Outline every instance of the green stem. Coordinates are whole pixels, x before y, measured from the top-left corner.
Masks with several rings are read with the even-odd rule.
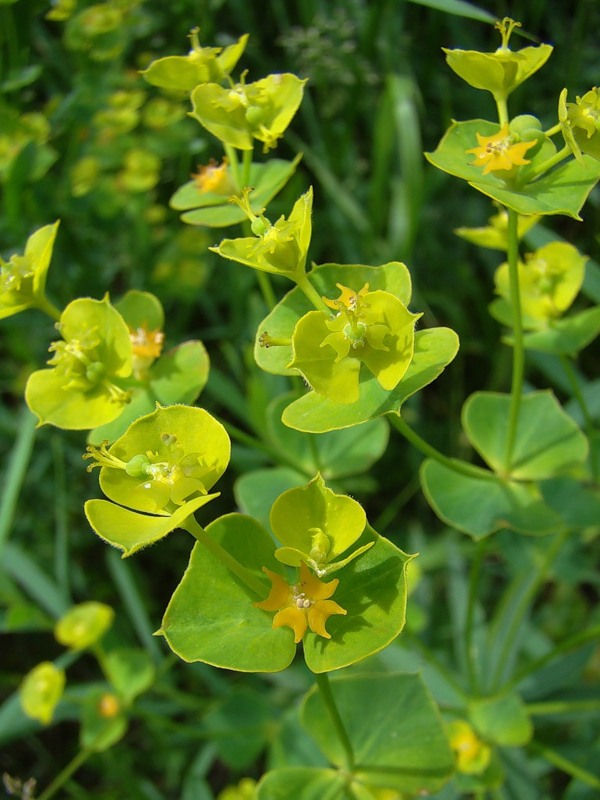
[[[530,703],[526,704],[526,709],[529,714],[534,715],[541,715],[568,714],[583,712],[597,712],[600,708],[600,700],[594,699],[589,700],[571,701],[560,701],[548,702]]]
[[[600,779],[595,775],[582,768],[554,750],[538,742],[534,742],[529,745],[531,749],[557,768],[576,779],[595,789],[600,789]]]
[[[224,144],[225,152],[229,161],[232,176],[237,189],[240,193],[243,187],[242,178],[240,172],[238,156],[235,148],[228,144]]]
[[[271,281],[267,273],[257,270],[256,269],[257,278],[262,295],[266,305],[269,310],[273,309],[277,303],[277,299],[273,289]]]
[[[347,762],[345,767],[349,770],[353,770],[355,762],[354,750],[335,701],[327,673],[315,674],[316,682],[322,698],[331,718],[339,740],[346,754]]]
[[[216,417],[225,428],[230,437],[252,449],[258,450],[263,452],[270,456],[277,464],[285,465],[297,471],[304,472],[308,477],[312,476],[312,471],[307,471],[298,463],[277,448],[252,435],[247,433],[226,420]]]
[[[321,296],[313,286],[304,274],[302,278],[297,280],[297,285],[309,300],[312,302],[316,309],[325,313],[329,316],[332,311],[327,306]]]
[[[34,306],[51,317],[54,321],[59,321],[61,317],[61,311],[49,301],[47,297],[45,295],[36,298],[35,301]]]
[[[63,786],[66,782],[83,764],[94,752],[90,749],[81,749],[75,756],[61,771],[43,793],[38,796],[37,800],[50,800]]]
[[[566,144],[563,148],[534,169],[526,173],[528,183],[530,183],[538,178],[560,163],[572,154],[571,148]]]
[[[498,113],[499,123],[502,126],[509,123],[507,104],[507,100],[506,96],[500,96],[494,95],[494,100],[495,98]]]
[[[207,533],[198,523],[193,516],[189,516],[182,527],[187,531],[199,542],[234,575],[256,594],[262,597],[265,593],[265,584],[249,570],[241,564],[213,539]]]
[[[512,616],[502,651],[496,662],[496,667],[491,682],[493,689],[498,690],[503,687],[499,685],[506,664],[513,649],[513,645],[537,591],[546,578],[546,574],[559,551],[571,532],[567,529],[555,536],[554,540],[547,549],[537,574],[523,595],[516,609],[512,612]]]
[[[507,257],[509,269],[510,293],[510,304],[512,309],[513,329],[513,360],[510,410],[504,461],[504,467],[506,474],[510,472],[523,390],[524,368],[525,359],[524,354],[523,332],[518,269],[518,215],[513,209],[507,209],[508,215],[508,225],[507,234],[508,240]]]
[[[395,427],[406,439],[426,456],[431,458],[451,470],[467,477],[496,482],[501,482],[500,478],[489,470],[485,470],[460,460],[450,458],[444,455],[419,436],[416,432],[412,430],[402,417],[395,413],[388,413],[387,417],[393,427]]]
[[[242,184],[242,188],[249,187],[250,185],[250,175],[252,164],[253,150],[243,150],[242,172],[241,176]]]
[[[561,128],[562,127],[560,122],[557,124],[545,131],[544,130],[544,135],[549,138],[560,132]]]

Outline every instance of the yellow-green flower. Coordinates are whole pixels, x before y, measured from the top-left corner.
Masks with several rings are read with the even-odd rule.
[[[481,774],[487,767],[491,758],[491,748],[478,737],[473,729],[465,720],[455,720],[448,725],[448,732],[450,745],[455,754],[458,771],[465,774]]]
[[[400,299],[388,292],[381,290],[369,291],[368,283],[357,291],[337,283],[341,295],[333,301],[324,297],[324,302],[334,311],[333,315],[320,311],[310,311],[296,323],[292,338],[293,358],[288,365],[301,373],[315,392],[337,403],[352,403],[359,399],[361,364],[365,366],[384,390],[392,391],[404,376],[412,361],[414,350],[415,323],[421,315],[409,312]]]
[[[527,164],[531,162],[524,158],[525,153],[532,147],[536,146],[536,141],[514,142],[509,132],[508,124],[504,124],[496,134],[488,137],[476,133],[479,146],[465,151],[475,155],[475,165],[483,168],[483,174],[485,175],[491,172],[512,170],[513,167]]]
[[[287,626],[293,630],[295,643],[300,643],[308,627],[314,633],[327,639],[332,638],[325,628],[328,617],[334,614],[346,615],[347,611],[334,601],[330,600],[340,582],[337,578],[325,584],[310,572],[306,564],[302,562],[300,566],[300,579],[298,583],[290,585],[278,574],[263,566],[263,570],[273,584],[269,595],[264,601],[253,604],[258,608],[267,611],[277,611],[273,620],[272,628]]]
[[[576,97],[576,103],[566,103],[567,89],[563,90],[560,95],[558,112],[559,120],[565,141],[572,151],[576,158],[581,159],[581,151],[600,160],[600,89],[595,87],[580,97]]]

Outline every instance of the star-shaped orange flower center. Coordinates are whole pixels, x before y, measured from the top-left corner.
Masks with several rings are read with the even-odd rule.
[[[297,584],[289,585],[281,576],[265,567],[262,571],[270,578],[272,585],[269,596],[263,601],[253,604],[258,608],[267,611],[277,611],[272,624],[273,628],[287,626],[293,630],[295,643],[300,643],[308,627],[313,633],[328,639],[332,636],[325,630],[325,624],[330,616],[334,614],[346,615],[347,611],[334,601],[330,600],[339,583],[337,578],[325,584],[310,572],[305,562],[300,563],[300,579]]]
[[[518,164],[518,166],[530,163],[524,156],[527,151],[537,143],[533,141],[513,143],[509,130],[508,124],[504,124],[498,132],[492,136],[486,137],[477,133],[478,147],[470,149],[465,152],[475,154],[474,164],[479,167],[483,167],[483,174],[503,170],[508,171]]]

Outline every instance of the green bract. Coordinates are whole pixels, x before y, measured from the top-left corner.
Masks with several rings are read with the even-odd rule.
[[[461,227],[454,230],[455,234],[468,241],[481,247],[501,250],[506,252],[508,244],[507,232],[508,228],[508,215],[505,209],[500,208],[498,213],[489,218],[487,226],[478,228]],[[518,223],[518,237],[520,241],[530,229],[539,222],[539,217],[535,215],[519,216]]]
[[[562,91],[559,100],[559,109],[558,113],[562,131],[567,144],[577,158],[581,159],[581,152],[586,153],[596,159],[600,159],[600,89],[594,87],[581,97],[576,97],[576,103],[566,103],[567,89]]]
[[[551,321],[557,319],[570,307],[578,293],[583,282],[587,257],[580,254],[576,248],[568,243],[553,242],[527,255],[525,262],[519,262],[518,270],[521,308],[524,328],[543,328]],[[495,276],[496,291],[503,299],[505,303],[510,303],[509,268],[505,262],[497,270]],[[509,314],[512,318],[512,308]]]
[[[101,603],[91,601],[74,606],[56,623],[54,634],[57,641],[67,647],[77,650],[86,648],[94,644],[101,639],[113,622],[114,612],[111,607]]]
[[[261,597],[233,575],[214,554],[196,543],[187,569],[166,610],[160,631],[174,652],[185,661],[201,661],[218,667],[247,672],[276,672],[284,669],[292,662],[297,650],[293,631],[287,627],[272,628],[273,613],[256,607],[255,603],[268,595],[267,582]],[[309,630],[302,641],[307,666],[314,672],[325,672],[349,665],[379,651],[393,640],[403,629],[406,609],[406,565],[411,558],[367,526],[357,543],[361,547],[372,545],[363,555],[339,571],[339,582],[333,599],[347,612],[329,618],[326,625],[332,638],[328,639]],[[207,526],[206,532],[249,571],[263,578],[262,570],[265,566],[275,574],[283,569],[273,556],[273,540],[253,518],[230,513]]]
[[[305,266],[311,235],[312,187],[297,200],[288,218],[282,217],[272,225],[262,212],[255,214],[251,209],[249,192],[245,190],[243,198],[239,203],[251,221],[255,236],[236,239],[225,239],[216,247],[210,249],[226,258],[265,272],[283,275],[296,282],[302,282],[305,276]]]
[[[164,89],[190,92],[199,84],[209,82],[220,83],[229,75],[236,65],[244,50],[248,39],[248,34],[241,35],[236,44],[224,48],[218,47],[200,47],[198,35],[199,29],[195,28],[191,32],[190,36],[192,47],[187,56],[170,56],[153,61],[147,69],[141,72],[147,82]]]
[[[129,399],[129,394],[115,383],[132,373],[132,348],[128,328],[120,315],[111,305],[107,296],[101,301],[85,298],[75,300],[66,307],[57,326],[64,340],[52,343],[49,349],[54,355],[48,362],[52,368],[33,372],[27,383],[25,397],[32,412],[38,416],[41,424],[49,423],[67,429],[89,429],[113,420],[119,415]]]
[[[470,151],[477,149],[478,137],[493,138],[502,130],[498,124],[483,120],[471,120],[464,122],[453,122],[434,152],[425,154],[430,163],[442,170],[465,180],[476,189],[510,209],[524,215],[538,215],[565,214],[577,219],[582,206],[600,176],[600,164],[588,155],[582,155],[579,161],[564,161],[550,171],[537,175],[535,171],[556,154],[556,149],[550,140],[546,140],[540,149],[535,149],[525,166],[520,166],[515,175],[511,172],[492,171],[486,174]]]
[[[406,310],[411,298],[410,276],[405,265],[397,261],[379,266],[325,264],[314,268],[306,275],[317,297],[332,295],[337,284],[351,288],[354,296],[367,284],[375,296],[375,311],[382,311],[383,321],[374,320],[374,337],[393,325],[397,330],[389,334],[392,347],[387,351],[374,349],[357,378],[352,374],[352,389],[358,382],[358,397],[352,402],[345,402],[346,397],[334,400],[316,391],[311,391],[288,406],[283,415],[284,424],[301,431],[319,433],[352,426],[392,411],[398,412],[406,399],[435,379],[456,354],[459,340],[453,330],[436,328],[413,333],[415,316]],[[312,320],[327,319],[325,312],[309,311],[311,304],[299,286],[287,294],[259,326],[255,347],[255,357],[259,366],[269,372],[287,375],[299,374],[299,367],[292,363],[300,336],[305,332],[303,319],[308,316],[307,330],[312,334]],[[337,351],[332,344],[320,347],[325,337],[334,334],[334,344],[340,343],[344,335],[323,326],[321,341],[316,337],[300,343],[301,355],[310,347],[316,364],[301,361],[303,373],[307,363],[311,378],[321,358],[334,377],[338,377]],[[348,360],[350,367],[362,365],[352,354],[358,351],[350,345]],[[384,388],[383,381],[389,386],[399,372],[403,373],[393,389]],[[408,349],[403,353],[398,347],[403,337]],[[337,317],[332,313],[329,319],[335,324]],[[370,371],[369,362],[379,374]],[[382,345],[389,347],[384,337]]]
[[[190,115],[224,144],[243,150],[253,150],[254,139],[263,142],[264,151],[274,148],[288,126],[300,105],[306,80],[302,80],[291,73],[270,75],[254,83],[247,84],[243,82],[225,89],[216,83],[205,83],[196,87],[191,94],[193,109]]]
[[[231,166],[225,161],[219,166],[212,164],[199,168],[193,179],[179,188],[169,202],[172,208],[185,212],[181,216],[182,221],[192,225],[202,225],[210,227],[223,227],[242,222],[248,215],[239,205],[229,202],[229,197],[238,192]],[[292,176],[301,157],[300,153],[291,161],[272,159],[265,163],[252,163],[248,176],[249,191],[248,198],[251,211],[258,215],[282,188]]]
[[[316,393],[337,403],[352,403],[358,400],[361,365],[364,364],[383,389],[390,391],[394,389],[407,371],[413,357],[415,321],[422,315],[411,313],[397,297],[383,290],[368,291],[368,283],[357,291],[338,284],[341,294],[338,300],[325,302],[336,311],[334,315],[314,310],[301,318],[296,325],[292,337],[293,357],[288,366],[298,370]]]
[[[298,568],[303,560],[321,577],[342,568],[370,547],[372,543],[357,549],[341,560],[334,561],[359,539],[366,525],[366,515],[360,504],[348,496],[336,494],[326,486],[319,474],[307,486],[292,489],[279,496],[272,507],[270,517],[272,530],[283,546],[274,551],[279,562]]]
[[[57,233],[59,222],[41,228],[30,236],[25,246],[24,255],[12,255],[7,262],[0,258],[0,319],[10,316],[30,307],[44,305],[46,277],[52,254],[54,242]]]
[[[520,24],[506,18],[495,26],[501,31],[503,42],[501,47],[493,53],[447,49],[443,48],[448,64],[454,72],[474,88],[490,91],[496,100],[505,101],[511,92],[543,66],[551,54],[553,49],[550,45],[545,44],[535,47],[530,47],[514,52],[508,48],[508,40],[514,28]]]
[[[209,357],[201,341],[188,341],[161,355],[164,338],[163,332],[164,314],[160,300],[150,293],[132,290],[114,305],[122,316],[128,328],[131,341],[133,376],[123,384],[130,394],[130,401],[116,419],[97,428],[90,433],[88,441],[94,445],[106,441],[111,442],[121,436],[132,422],[155,409],[157,404],[191,403],[196,400],[207,382],[209,369]]]
[[[208,492],[226,469],[230,455],[230,440],[223,426],[203,409],[179,405],[161,408],[137,420],[111,447],[89,448],[86,456],[95,459],[89,469],[100,465],[100,487],[111,502],[104,500],[89,500],[85,508],[89,522],[98,535],[123,550],[126,556],[162,538],[184,522],[193,512],[216,496]]]
[[[25,676],[19,691],[21,705],[26,715],[41,722],[42,724],[47,725],[51,722],[54,711],[63,693],[65,682],[65,676],[64,671],[58,668],[51,662],[42,662],[35,667]]]

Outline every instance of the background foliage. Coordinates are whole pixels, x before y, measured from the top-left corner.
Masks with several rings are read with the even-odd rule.
[[[422,150],[432,151],[452,119],[493,116],[492,100],[462,84],[445,66],[441,46],[494,50],[497,38],[487,23],[452,14],[452,2],[411,3],[393,0],[265,1],[259,9],[243,0],[112,1],[104,4],[7,0],[0,3],[0,252],[5,256],[19,249],[32,230],[61,218],[48,292],[63,307],[73,296],[118,297],[132,287],[156,292],[165,307],[167,347],[186,338],[202,339],[211,357],[211,372],[200,403],[235,430],[232,464],[221,486],[220,513],[252,506],[251,470],[289,466],[267,405],[284,380],[253,369],[252,348],[256,327],[265,311],[253,274],[207,251],[220,238],[215,231],[182,225],[167,200],[197,166],[221,155],[178,98],[165,98],[138,75],[154,57],[186,52],[189,29],[200,26],[202,42],[224,45],[251,34],[243,62],[253,78],[285,70],[309,78],[305,99],[277,156],[304,156],[293,179],[269,209],[273,220],[312,184],[315,192],[312,261],[376,264],[397,258],[411,265],[415,307],[425,311],[426,324],[451,326],[461,337],[460,355],[439,380],[405,407],[406,418],[447,454],[466,457],[470,445],[460,436],[460,407],[472,390],[503,390],[510,379],[510,350],[499,341],[499,327],[487,311],[498,256],[455,237],[454,227],[485,225],[491,207],[481,196],[424,163]],[[67,783],[66,796],[112,798],[128,785],[131,798],[209,798],[246,776],[258,778],[266,767],[289,764],[290,740],[297,765],[327,766],[289,709],[311,684],[302,663],[271,677],[241,675],[178,662],[153,635],[191,549],[185,537],[173,537],[126,563],[92,534],[83,515],[83,499],[97,495],[97,482],[82,469],[83,435],[43,428],[35,432],[21,400],[27,375],[44,362],[52,324],[33,311],[2,321],[0,434],[2,502],[0,529],[1,670],[0,770],[24,780],[34,775],[45,786],[78,748],[77,699],[100,677],[94,661],[80,658],[56,727],[45,731],[19,713],[14,694],[24,674],[37,662],[58,657],[52,622],[73,603],[93,599],[115,607],[114,642],[146,647],[159,674],[152,691],[136,704],[129,732],[121,744],[96,756]],[[423,649],[436,654],[440,670],[425,673],[440,695],[451,695],[452,671],[464,669],[460,640],[473,542],[442,526],[418,490],[419,455],[397,436],[368,472],[359,448],[355,471],[340,468],[330,483],[360,500],[373,526],[407,552],[422,552],[405,634],[369,667],[417,669]],[[535,1],[479,3],[495,19],[509,14],[523,23],[524,34],[557,46],[541,77],[517,90],[514,101],[550,126],[557,112],[549,103],[564,86],[579,95],[597,80],[599,6],[591,0],[573,5]],[[583,625],[598,624],[598,568],[579,540],[568,543],[552,568],[544,595],[522,627],[532,637],[566,638]],[[506,797],[590,799],[595,791],[557,771],[537,753],[508,748],[503,757],[511,772]],[[495,607],[503,581],[542,556],[543,545],[504,531],[490,541],[481,562],[484,589],[476,615]],[[588,770],[597,770],[592,754],[600,736],[598,715],[559,713],[543,718],[544,742]],[[587,698],[600,669],[599,652],[592,642],[572,649],[531,690],[528,700],[551,701],[552,690],[567,687]],[[552,230],[598,261],[599,197],[595,189],[579,223],[562,216],[552,220]],[[527,362],[530,385],[551,386],[562,401],[569,398],[568,386],[554,357],[533,353]],[[581,374],[598,375],[598,349],[583,351]],[[490,664],[507,632],[491,629]],[[583,289],[598,301],[600,288],[592,272]],[[544,229],[536,228],[532,245],[543,244]],[[307,460],[306,481],[315,473]]]

